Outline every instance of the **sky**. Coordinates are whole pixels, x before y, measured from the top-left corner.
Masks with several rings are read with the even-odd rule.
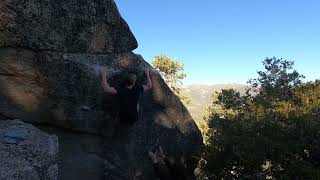
[[[180,61],[184,64],[187,77],[184,81],[185,84],[205,84],[246,83],[248,79],[257,77],[257,71],[263,69],[262,61],[267,57],[276,57],[295,61],[295,68],[300,73],[306,76],[306,81],[320,79],[320,0],[315,0],[115,0],[121,14],[129,25],[138,42],[139,47],[134,52],[143,56],[149,63],[156,55],[163,54]]]

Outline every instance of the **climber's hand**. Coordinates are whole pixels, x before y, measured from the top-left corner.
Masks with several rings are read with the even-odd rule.
[[[159,155],[163,160],[166,156],[164,154],[161,146],[159,146],[158,153],[159,151]]]
[[[150,72],[150,74],[159,74],[159,72],[155,69],[151,69]]]
[[[148,154],[150,158],[153,163],[157,163],[158,162],[156,154],[151,151],[149,151]]]
[[[144,70],[146,71],[144,71],[147,76],[149,76],[150,72],[150,69],[148,68],[146,69]]]

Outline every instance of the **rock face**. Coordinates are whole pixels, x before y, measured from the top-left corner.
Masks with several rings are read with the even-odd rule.
[[[188,158],[195,152],[201,143],[201,135],[189,113],[180,101],[171,91],[159,74],[153,73],[151,77],[155,88],[143,96],[143,118],[131,127],[125,127],[119,124],[118,117],[119,107],[115,97],[103,93],[100,83],[100,78],[97,72],[97,65],[109,67],[110,71],[110,84],[117,87],[121,85],[124,72],[133,71],[137,73],[141,84],[145,81],[143,69],[150,66],[142,57],[131,52],[138,45],[129,28],[119,14],[113,0],[95,0],[83,1],[63,0],[58,2],[51,0],[40,1],[36,0],[19,1],[15,0],[5,0],[0,3],[0,117],[11,118],[17,118],[43,128],[48,132],[55,134],[59,137],[59,179],[127,179],[132,169],[140,169],[144,175],[144,179],[154,179],[154,173],[150,162],[147,156],[147,151],[156,144],[161,144],[166,153],[174,155],[185,154]]]
[[[4,0],[0,2],[0,47],[20,47],[29,48],[35,50],[46,50],[64,52],[99,53],[110,53],[129,52],[137,47],[137,43],[128,26],[121,17],[113,0],[61,0],[57,1],[51,0],[26,0],[22,2],[18,0]]]
[[[59,149],[57,136],[48,134],[43,132],[31,125],[18,120],[12,120],[8,121],[0,121],[0,180],[18,179],[35,180],[45,179],[52,180],[58,180],[58,151]]]

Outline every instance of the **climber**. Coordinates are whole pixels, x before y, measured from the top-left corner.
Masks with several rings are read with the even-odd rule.
[[[102,83],[101,83],[104,91],[113,95],[116,95],[118,99],[119,105],[120,103],[119,118],[121,123],[126,123],[130,125],[131,125],[140,119],[141,114],[140,111],[140,99],[142,95],[153,87],[152,82],[150,76],[150,70],[148,69],[145,70],[145,74],[147,78],[147,83],[141,86],[140,86],[136,83],[137,79],[137,75],[132,73],[129,73],[126,77],[126,81],[124,85],[118,88],[112,87],[108,84],[107,79],[107,72],[106,68],[102,67],[100,69],[100,73],[102,77]]]

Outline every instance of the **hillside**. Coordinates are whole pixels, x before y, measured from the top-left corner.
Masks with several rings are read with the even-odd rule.
[[[211,96],[214,92],[219,91],[222,89],[228,89],[232,88],[238,90],[242,95],[247,87],[246,85],[238,84],[218,84],[206,85],[196,84],[192,84],[190,85],[184,85],[182,89],[183,92],[189,95],[190,95],[192,100],[190,104],[186,104],[186,106],[189,111],[194,119],[195,121],[202,120],[202,119],[205,112],[205,108],[211,103]]]

